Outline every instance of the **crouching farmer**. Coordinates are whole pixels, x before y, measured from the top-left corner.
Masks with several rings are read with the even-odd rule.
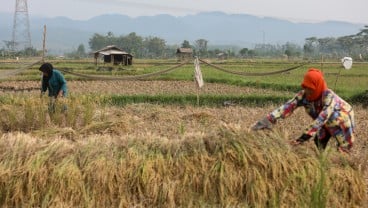
[[[257,122],[252,128],[253,130],[270,129],[277,120],[286,118],[291,115],[296,108],[303,106],[306,112],[313,120],[309,126],[305,130],[300,137],[292,141],[292,145],[297,145],[302,144],[312,138],[319,149],[325,149],[330,138],[335,138],[337,149],[341,152],[349,152],[353,146],[354,138],[354,129],[355,125],[354,120],[354,112],[352,106],[341,98],[329,88],[328,88],[321,71],[317,69],[312,68],[307,71],[301,84],[302,89],[290,100],[280,107],[276,109]]]
[[[53,66],[49,63],[45,63],[40,66],[39,70],[43,73],[42,77],[41,94],[41,95],[44,94],[48,89],[48,95],[50,99],[49,105],[49,109],[48,107],[50,113],[55,113],[57,100],[63,100],[61,99],[67,96],[67,83],[62,73],[58,70],[53,68]],[[64,103],[61,111],[65,112],[67,108],[67,107]]]

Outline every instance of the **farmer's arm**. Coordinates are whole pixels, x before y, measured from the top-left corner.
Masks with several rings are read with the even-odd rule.
[[[252,127],[253,130],[271,129],[272,128],[272,124],[276,123],[278,119],[283,119],[291,115],[294,110],[298,107],[302,105],[302,101],[304,93],[303,89],[302,91],[301,89],[294,97],[278,108],[274,110],[266,116],[260,120],[255,123]]]
[[[41,91],[42,93],[47,91],[47,86],[48,88],[47,83],[44,78],[43,76],[41,84]]]
[[[58,97],[61,97],[66,96],[67,90],[67,85],[66,81],[64,77],[61,73],[58,73],[58,81],[60,85],[60,89],[58,93]]]
[[[277,120],[286,118],[292,114],[295,109],[301,105],[301,101],[303,98],[304,91],[299,91],[293,98],[288,101],[283,105],[273,111],[267,115],[268,120],[272,123],[276,123]]]
[[[62,96],[65,96],[66,95],[68,90],[66,85],[66,81],[63,75],[62,76],[61,74],[60,79],[61,86],[59,94],[61,93]]]

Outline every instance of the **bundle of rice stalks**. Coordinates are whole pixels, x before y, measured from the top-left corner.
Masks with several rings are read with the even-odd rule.
[[[148,138],[142,137],[117,137],[92,135],[72,143],[62,140],[40,140],[23,135],[9,136],[0,140],[0,146],[3,151],[1,155],[0,181],[3,185],[1,193],[5,193],[0,199],[2,204],[20,206],[64,205],[79,206],[236,206],[290,206],[294,207],[307,206],[361,206],[365,198],[365,178],[356,170],[349,166],[342,167],[332,162],[329,153],[322,154],[308,146],[300,147],[298,151],[290,148],[282,134],[270,133],[263,135],[243,132],[235,128],[229,129],[221,127],[202,137],[202,139],[188,137],[184,140],[165,139],[152,135]],[[62,134],[57,130],[51,134]]]

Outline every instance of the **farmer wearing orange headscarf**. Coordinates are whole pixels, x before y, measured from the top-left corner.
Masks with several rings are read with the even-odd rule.
[[[292,142],[293,145],[301,144],[313,137],[314,141],[318,148],[325,149],[331,137],[335,138],[338,150],[342,152],[349,152],[353,145],[354,139],[354,135],[353,133],[355,125],[354,120],[354,113],[352,108],[349,104],[328,88],[321,71],[314,68],[310,68],[305,75],[301,84],[302,90],[297,93],[293,98],[280,107],[270,113],[265,117],[256,123],[252,128],[254,130],[267,129],[271,129],[272,125],[276,123],[278,119],[283,119],[291,115],[296,108],[303,106],[308,114],[313,120],[313,121],[305,130],[299,138]]]

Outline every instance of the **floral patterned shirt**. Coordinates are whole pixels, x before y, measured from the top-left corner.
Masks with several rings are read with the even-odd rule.
[[[277,119],[289,117],[295,109],[301,106],[303,106],[308,114],[315,120],[307,127],[303,133],[312,136],[322,137],[318,133],[321,128],[325,127],[332,136],[336,137],[339,146],[346,142],[348,145],[352,145],[353,139],[353,131],[355,126],[354,121],[354,113],[351,106],[331,90],[328,89],[323,92],[321,98],[312,102],[307,100],[304,93],[304,90],[299,91],[293,98],[280,107],[268,114],[267,116],[271,123],[276,123]]]

